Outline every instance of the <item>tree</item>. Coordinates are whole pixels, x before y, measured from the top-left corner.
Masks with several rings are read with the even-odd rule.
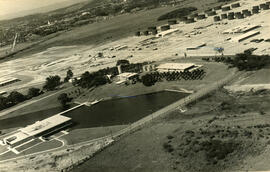
[[[66,108],[67,107],[67,103],[71,102],[72,99],[68,97],[67,93],[63,93],[58,96],[58,100],[61,104],[63,108]]]
[[[60,76],[56,75],[54,76],[50,76],[46,78],[46,82],[44,86],[43,87],[45,90],[50,91],[54,90],[55,88],[61,84],[60,80],[61,80]]]
[[[9,102],[10,102],[8,98],[0,96],[0,110],[1,110],[5,109],[9,107]]]
[[[116,64],[116,66],[122,65],[126,65],[130,64],[128,60],[122,59],[123,60],[118,60]]]
[[[73,77],[73,73],[71,69],[70,68],[67,72],[66,76],[64,80],[66,82],[68,82],[70,78],[71,79]]]
[[[16,91],[12,91],[7,98],[10,99],[8,100],[14,104],[17,104],[24,101],[25,99],[26,101],[26,96],[25,96],[22,94]]]
[[[143,76],[142,77],[142,83],[146,86],[150,86],[154,85],[157,81],[155,78],[155,76],[154,78],[151,74],[147,74]]]
[[[27,96],[29,98],[35,97],[40,95],[40,89],[38,88],[31,87],[33,88],[29,88]]]

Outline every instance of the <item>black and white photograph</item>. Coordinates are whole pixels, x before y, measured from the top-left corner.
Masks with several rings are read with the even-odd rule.
[[[270,0],[0,0],[0,172],[270,172]]]

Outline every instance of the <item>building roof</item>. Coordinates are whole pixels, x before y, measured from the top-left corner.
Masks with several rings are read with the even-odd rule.
[[[232,28],[226,30],[221,33],[225,34],[240,33],[245,33],[251,30],[255,29],[259,27],[261,27],[261,25],[242,25],[240,26],[239,26]]]
[[[168,29],[170,30],[163,31],[157,34],[157,37],[162,36],[166,36],[164,35],[170,34],[176,32],[180,31],[178,30],[180,29]]]
[[[25,139],[29,137],[30,136],[22,132],[16,132],[16,133],[9,136],[3,139],[5,140],[11,144],[13,144]]]
[[[120,77],[126,78],[130,78],[130,77],[138,75],[137,73],[136,73],[125,72],[118,75]]]
[[[194,63],[165,63],[160,65],[156,68],[159,69],[164,69],[179,70],[184,70],[195,65]]]
[[[59,115],[55,115],[53,116],[48,118],[41,121],[37,121],[37,122],[24,128],[18,129],[22,132],[27,134],[28,135],[33,136],[43,132],[49,129],[59,125],[72,119],[70,118],[65,116]]]
[[[14,81],[19,80],[17,78],[11,77],[4,77],[0,78],[0,84],[2,84]]]
[[[254,36],[258,34],[260,34],[260,32],[258,31],[252,31],[248,32],[244,34],[238,36],[231,39],[231,41],[236,42],[240,42],[240,41],[245,39],[246,37],[246,39],[252,36]]]

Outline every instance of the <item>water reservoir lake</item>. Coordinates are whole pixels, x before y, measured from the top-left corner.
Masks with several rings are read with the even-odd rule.
[[[97,127],[104,126],[102,127],[117,125],[124,125],[132,123],[156,111],[189,95],[188,93],[177,92],[167,91],[161,91],[159,92],[151,93],[147,94],[134,96],[130,97],[119,98],[102,101],[89,107],[85,105],[64,114],[62,114],[66,116],[71,117],[75,125],[73,125],[72,129],[81,128],[88,128]],[[0,120],[0,130],[3,129],[19,127],[23,127],[30,124],[33,124],[35,121],[44,119],[61,112],[62,109],[59,106],[58,108],[54,108],[22,115],[20,116]]]

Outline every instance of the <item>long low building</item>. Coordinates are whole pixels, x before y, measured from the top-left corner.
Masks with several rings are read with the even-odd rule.
[[[167,35],[170,35],[171,34],[179,31],[179,29],[168,29],[170,30],[163,31],[157,34],[156,37],[163,37]]]
[[[231,39],[232,42],[240,42],[252,37],[257,35],[261,33],[258,31],[251,31],[249,32],[248,32],[244,34],[237,36]]]
[[[242,25],[240,26],[239,26],[232,28],[226,30],[221,33],[226,34],[242,33],[246,33],[250,31],[258,28],[262,26],[260,25]]]
[[[22,144],[28,141],[41,136],[45,136],[57,131],[71,124],[71,118],[57,114],[53,116],[48,118],[41,121],[37,121],[37,122],[24,128],[19,129],[13,134],[7,137],[3,138],[3,143],[10,146],[10,147],[14,147]]]
[[[0,87],[3,86],[5,86],[13,83],[16,82],[21,81],[17,78],[13,78],[13,77],[8,78],[6,77],[2,77],[4,78],[0,78]]]
[[[181,72],[193,70],[193,69],[201,67],[201,65],[197,65],[193,63],[165,63],[163,64],[162,64],[156,67],[158,72]]]

